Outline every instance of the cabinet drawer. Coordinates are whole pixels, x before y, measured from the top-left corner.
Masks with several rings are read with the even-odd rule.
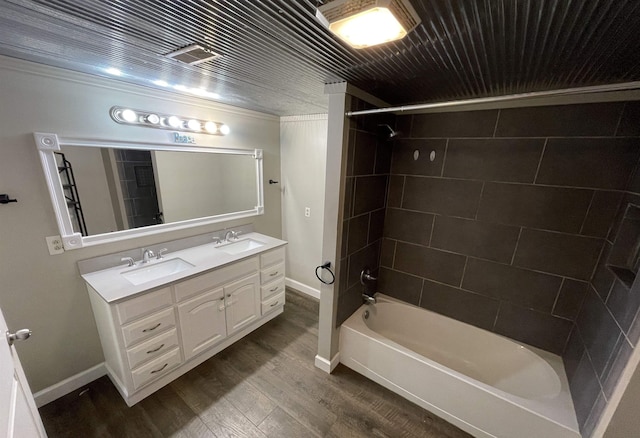
[[[280,293],[284,292],[285,288],[285,284],[284,277],[280,275],[279,279],[278,279],[265,285],[261,287],[261,300],[263,301],[271,297]]]
[[[123,327],[122,329],[125,345],[127,347],[141,341],[152,337],[168,329],[175,327],[175,316],[173,307]]]
[[[284,277],[285,264],[282,261],[281,263],[271,267],[261,270],[261,284],[266,284],[271,282],[281,277]]]
[[[174,287],[175,289],[176,301],[182,301],[203,291],[210,290],[229,282],[249,275],[258,271],[258,256],[232,264],[188,280],[178,283]]]
[[[132,372],[132,376],[135,389],[137,389],[171,371],[173,368],[181,363],[180,351],[177,347],[175,349],[161,356],[149,363],[138,368]]]
[[[116,308],[121,326],[142,316],[153,313],[165,307],[172,305],[172,301],[169,287],[152,292],[143,294],[143,295],[127,300],[121,303],[117,304]]]
[[[133,369],[141,364],[161,355],[178,346],[178,338],[177,331],[175,328],[170,331],[154,337],[135,347],[127,351],[127,356],[130,368]]]
[[[285,303],[285,293],[283,292],[267,300],[262,302],[262,310],[261,308],[262,316],[284,305]]]
[[[285,257],[285,247],[275,249],[260,255],[260,264],[261,268],[265,268],[270,266],[284,261]]]

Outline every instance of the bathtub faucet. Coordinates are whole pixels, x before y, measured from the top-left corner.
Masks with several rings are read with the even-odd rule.
[[[364,293],[362,295],[365,304],[374,304],[377,302],[375,296],[371,295],[368,295]]]

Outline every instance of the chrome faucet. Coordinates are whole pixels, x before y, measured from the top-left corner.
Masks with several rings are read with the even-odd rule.
[[[374,304],[377,302],[376,297],[372,295],[368,295],[364,293],[362,295],[365,304]]]
[[[120,259],[123,262],[127,262],[128,266],[130,267],[135,266],[135,262],[133,258],[131,257],[124,257]]]
[[[153,251],[149,249],[145,249],[144,251],[143,249],[142,263],[148,263],[155,255]]]
[[[231,241],[229,236],[231,235],[231,238],[235,239],[239,238],[238,237],[239,232],[233,230],[229,230],[225,233],[224,237],[224,241],[229,242]]]

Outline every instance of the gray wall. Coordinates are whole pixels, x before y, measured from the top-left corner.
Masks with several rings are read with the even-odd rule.
[[[232,134],[226,137],[196,135],[199,144],[232,148],[264,148],[264,177],[278,179],[280,174],[279,121],[277,117],[243,110],[206,101],[158,91],[0,57],[0,94],[6,104],[0,105],[0,185],[2,193],[10,193],[19,203],[1,206],[0,249],[0,305],[10,328],[30,327],[34,333],[32,339],[17,346],[31,389],[38,391],[102,362],[103,356],[85,286],[78,273],[76,262],[83,259],[203,233],[242,223],[253,222],[257,231],[277,237],[281,234],[280,192],[265,186],[265,214],[255,218],[201,227],[110,244],[85,248],[54,256],[48,254],[44,237],[59,234],[33,137],[33,131],[56,133],[65,137],[105,138],[118,140],[167,142],[169,133],[165,131],[115,124],[107,113],[112,105],[121,105],[198,118],[224,121],[232,128]]]
[[[283,198],[282,205],[283,212],[282,229],[283,239],[288,240],[286,263],[287,279],[296,282],[293,286],[319,292],[320,282],[315,278],[314,268],[321,263],[322,253],[326,160],[327,148],[327,114],[282,117],[280,123],[282,177],[277,184],[269,186],[274,190],[281,190]],[[309,206],[311,213],[310,217],[305,217],[304,208]]]

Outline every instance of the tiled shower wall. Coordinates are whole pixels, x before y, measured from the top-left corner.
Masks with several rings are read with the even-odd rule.
[[[402,133],[394,146],[381,257],[380,291],[409,302],[559,354],[563,352],[621,198],[639,158],[638,139],[616,135],[622,118],[631,117],[623,102],[404,116],[397,118],[397,127]]]
[[[339,293],[337,321],[337,327],[362,304],[362,287],[359,282],[360,271],[365,267],[369,267],[373,275],[379,275],[379,258],[384,222],[385,202],[393,141],[389,141],[389,130],[379,124],[390,123],[393,127],[393,117],[369,116],[349,119],[350,125],[347,150],[343,227],[341,249],[341,276],[338,289]],[[351,97],[351,108],[355,110],[368,108],[364,101]]]
[[[619,276],[614,275],[609,266],[626,266],[637,272],[637,254],[640,241],[640,208],[640,179],[640,169],[637,168],[626,192],[622,194],[615,221],[607,237],[600,260],[589,286],[585,301],[579,314],[564,355],[565,366],[569,379],[577,415],[585,437],[589,436],[611,397],[621,375],[640,338],[640,319],[637,314],[640,307],[640,282],[634,279],[632,274],[623,271]],[[618,129],[619,135],[640,136],[640,104],[629,104],[624,112],[628,115]]]

